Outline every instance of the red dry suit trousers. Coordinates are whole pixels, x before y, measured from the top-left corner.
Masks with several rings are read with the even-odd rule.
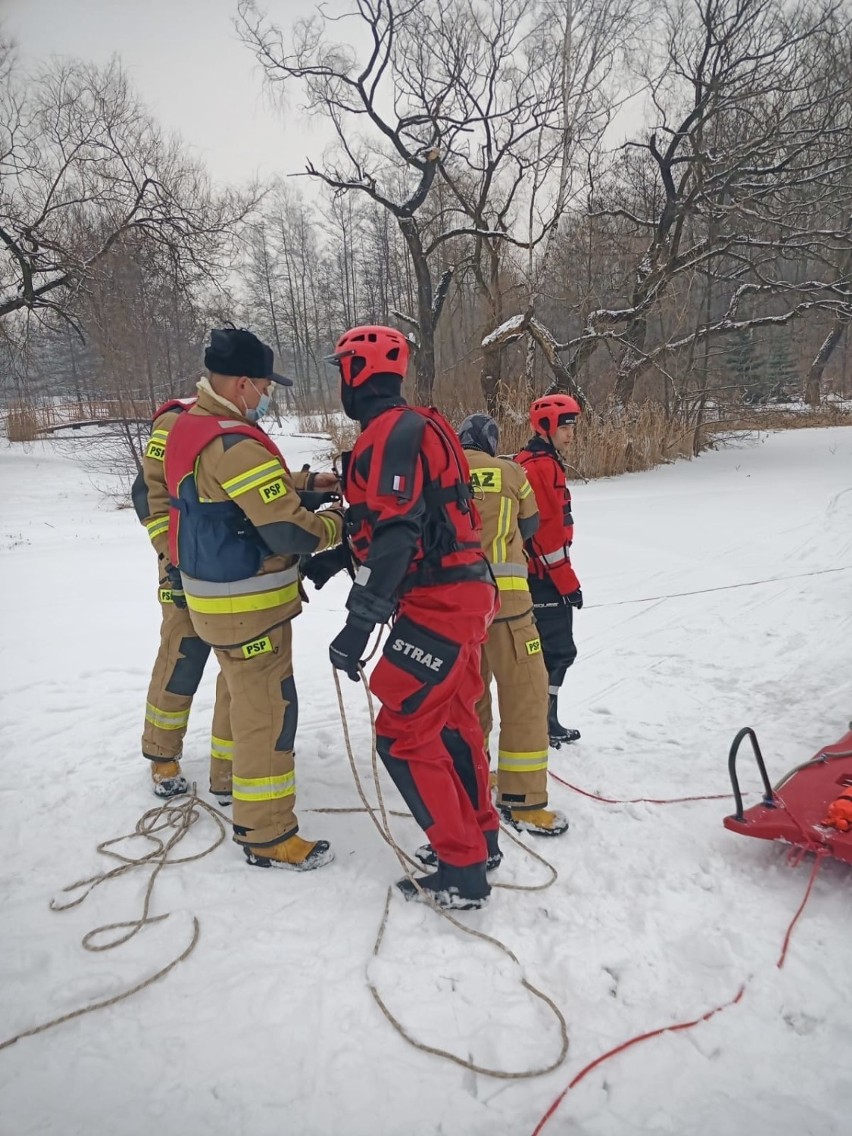
[[[489,791],[489,765],[476,706],[483,689],[480,668],[481,649],[496,608],[494,585],[477,581],[414,588],[403,596],[381,658],[372,673],[369,686],[382,705],[376,721],[378,752],[416,821],[425,832],[440,861],[459,868],[486,861],[485,831],[496,831],[500,825]]]

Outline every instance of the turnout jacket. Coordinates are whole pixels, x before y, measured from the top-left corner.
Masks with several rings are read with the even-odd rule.
[[[541,437],[535,436],[516,456],[516,460],[524,469],[535,496],[540,516],[540,524],[537,532],[527,543],[530,574],[542,579],[549,578],[561,595],[565,596],[580,588],[580,582],[571,564],[570,555],[574,527],[571,498],[564,467],[555,448]]]
[[[480,450],[464,449],[470,468],[471,484],[482,521],[481,544],[488,559],[499,591],[500,611],[498,618],[508,619],[529,613],[532,607],[527,580],[528,576],[527,559],[524,544],[539,528],[539,516],[536,500],[524,469],[509,458],[496,457]]]
[[[351,614],[371,625],[387,620],[400,596],[414,588],[491,579],[480,543],[481,518],[472,499],[468,461],[449,423],[433,408],[409,407],[401,398],[382,402],[365,425],[352,451],[343,455],[343,487],[347,502],[347,533],[353,557],[360,564],[346,605]]]
[[[173,422],[168,436],[164,466],[169,498],[169,556],[180,569],[187,603],[198,636],[214,646],[263,650],[266,632],[298,614],[302,606],[297,558],[338,544],[342,535],[342,516],[337,509],[313,514],[303,503],[295,480],[273,440],[201,380],[197,403]],[[307,484],[309,475],[303,473],[299,479]]]
[[[168,520],[169,494],[166,486],[164,468],[165,445],[170,431],[179,415],[195,405],[196,399],[179,400],[175,399],[167,402],[156,411],[153,417],[152,431],[141,460],[141,469],[133,483],[131,497],[137,517],[146,529],[153,546],[160,560],[168,561]]]

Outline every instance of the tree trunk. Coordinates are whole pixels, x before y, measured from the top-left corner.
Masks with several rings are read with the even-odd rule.
[[[416,361],[415,395],[417,404],[432,405],[435,376],[434,326],[432,316],[433,292],[431,274],[419,231],[414,218],[407,216],[398,217],[399,225],[409,250],[417,286],[417,316],[420,343]]]
[[[832,354],[843,335],[848,320],[839,316],[834,322],[828,335],[823,342],[812,362],[807,378],[805,394],[805,400],[810,407],[817,408],[821,403],[821,383],[823,374]]]

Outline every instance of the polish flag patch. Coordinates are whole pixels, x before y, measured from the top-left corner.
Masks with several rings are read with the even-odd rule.
[[[400,493],[404,493],[406,488],[406,477],[395,475],[392,483],[394,492]]]

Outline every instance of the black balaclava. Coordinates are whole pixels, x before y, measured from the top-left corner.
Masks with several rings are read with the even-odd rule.
[[[343,410],[347,417],[364,426],[379,414],[392,407],[407,404],[401,394],[402,380],[401,376],[389,373],[376,373],[360,386],[354,387],[341,381],[341,399]]]
[[[485,413],[476,413],[466,417],[459,428],[458,435],[463,448],[482,451],[492,456],[496,456],[499,442],[499,428],[495,420]]]

